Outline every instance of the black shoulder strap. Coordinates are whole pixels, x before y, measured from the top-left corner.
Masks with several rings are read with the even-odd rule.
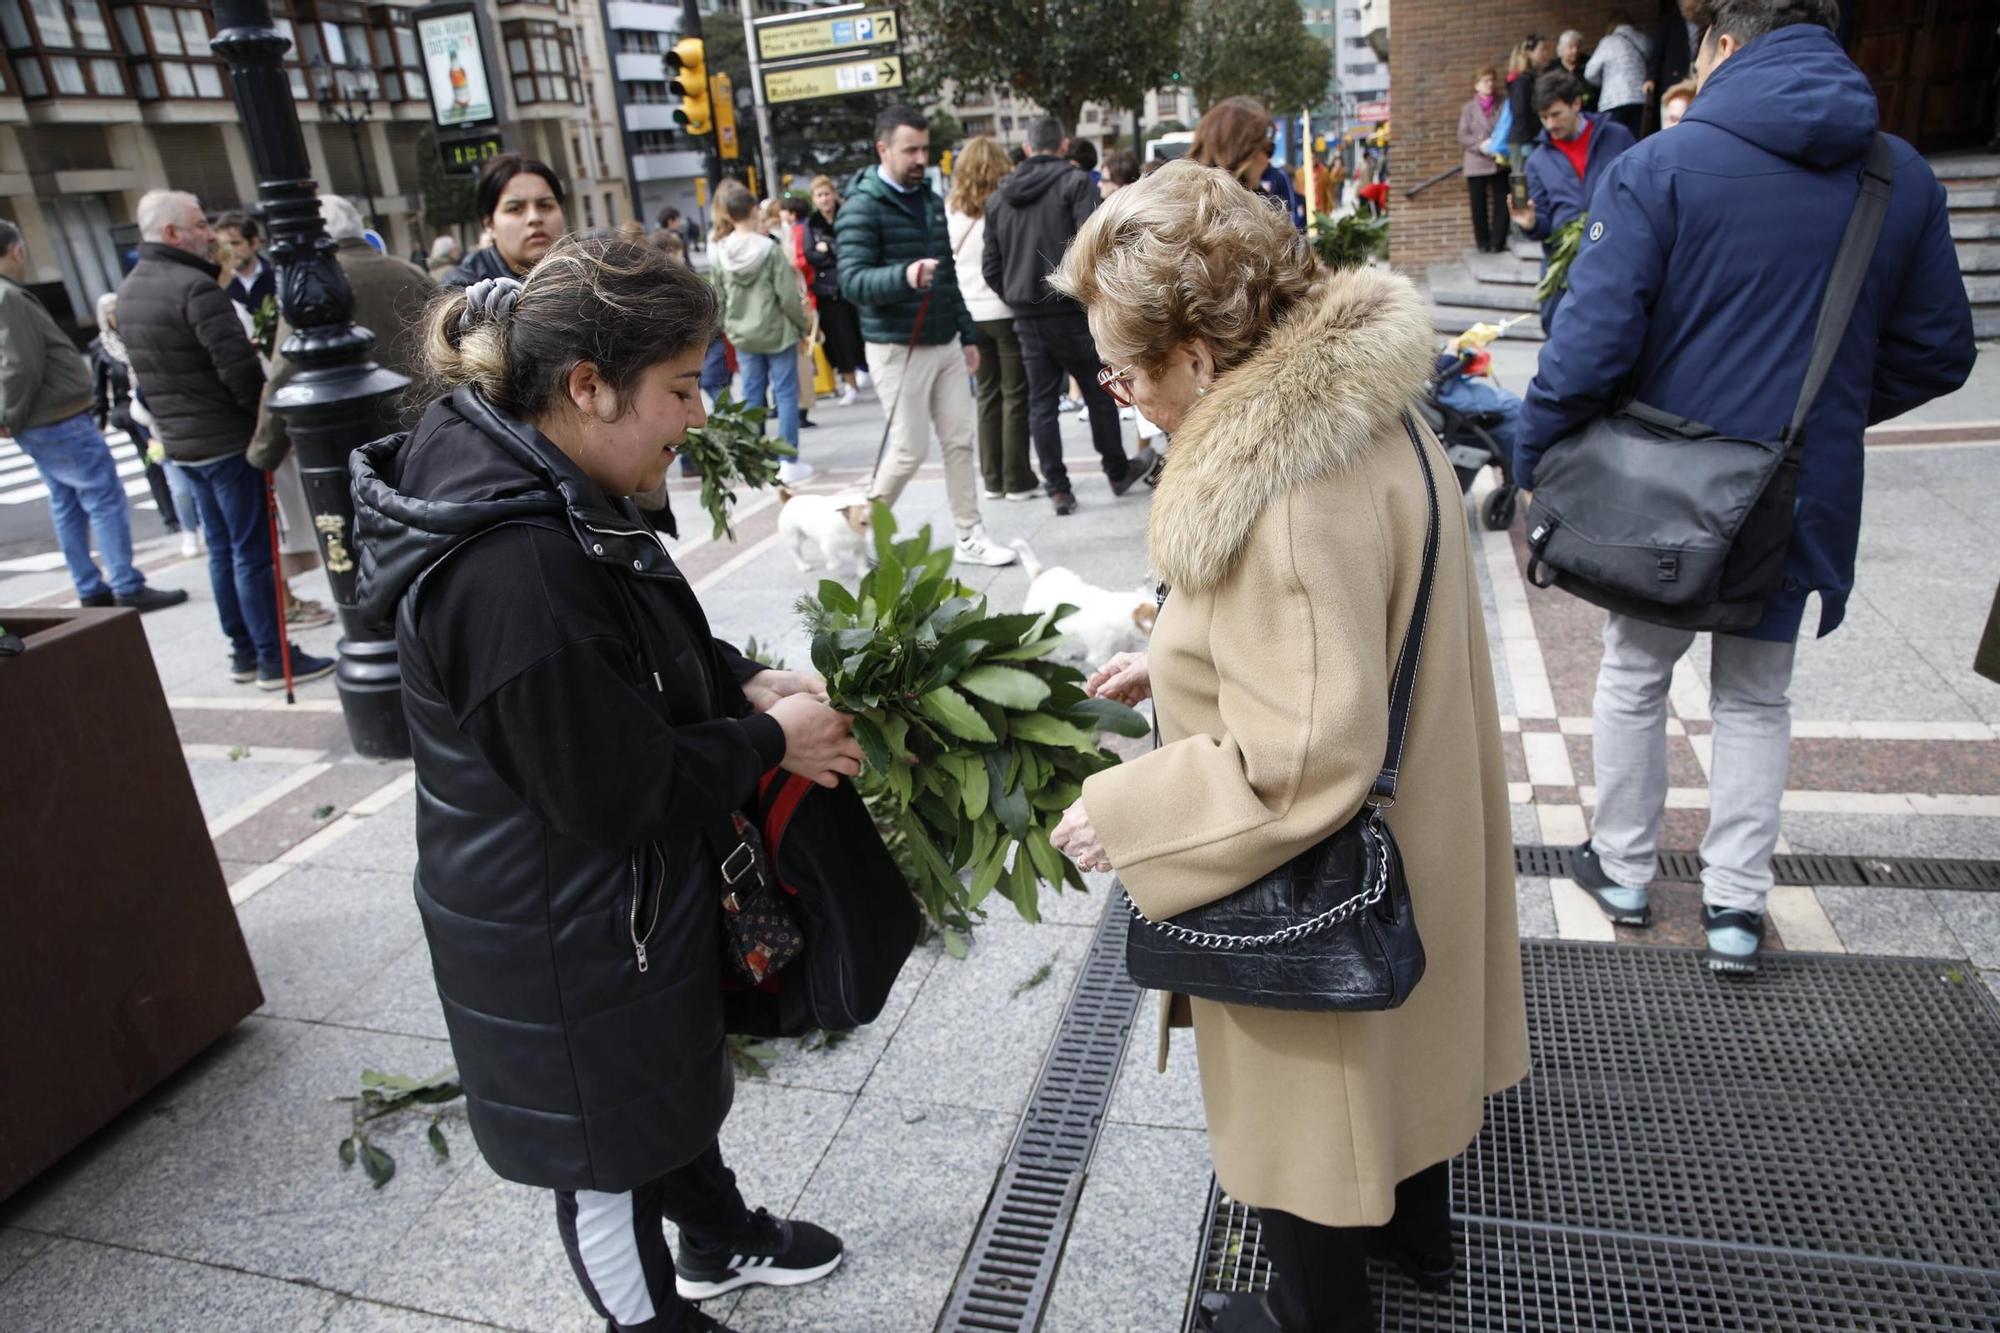
[[[1429,516],[1420,585],[1391,682],[1387,752],[1367,801],[1379,808],[1386,808],[1395,802],[1400,768],[1432,594],[1440,540],[1440,519],[1436,485],[1422,438],[1410,413],[1404,412],[1403,423],[1416,454],[1425,483],[1429,508]]]
[[[1808,367],[1784,441],[1793,449],[1801,448],[1805,420],[1825,381],[1844,334],[1877,245],[1894,184],[1893,146],[1887,136],[1876,134],[1862,171],[1859,194],[1831,271],[1816,326]]]

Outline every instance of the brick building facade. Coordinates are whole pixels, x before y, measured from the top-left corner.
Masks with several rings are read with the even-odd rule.
[[[1466,185],[1454,174],[1410,200],[1402,192],[1458,164],[1462,154],[1455,135],[1459,111],[1471,94],[1475,71],[1489,62],[1504,73],[1508,49],[1530,31],[1553,37],[1568,27],[1586,33],[1589,46],[1606,30],[1611,13],[1621,8],[1646,14],[1641,23],[1651,27],[1651,6],[1613,3],[1548,4],[1529,0],[1491,0],[1475,7],[1458,0],[1395,0],[1393,36],[1390,47],[1391,82],[1394,88],[1391,259],[1404,272],[1422,273],[1430,262],[1457,256],[1472,240]]]

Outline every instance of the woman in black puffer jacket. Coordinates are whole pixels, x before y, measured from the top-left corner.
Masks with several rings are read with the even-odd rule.
[[[793,1285],[832,1271],[841,1243],[823,1229],[749,1212],[715,1143],[733,1095],[721,1012],[721,880],[716,849],[763,773],[778,766],[828,784],[858,772],[861,752],[815,676],[764,669],[713,638],[689,585],[627,497],[657,488],[688,430],[706,420],[696,381],[715,320],[714,298],[702,279],[650,248],[607,240],[560,241],[524,280],[487,279],[434,305],[426,356],[445,393],[411,432],[358,450],[352,465],[362,554],[360,595],[372,618],[395,625],[418,784],[418,900],[476,1142],[499,1176],[557,1191],[559,1227],[587,1296],[615,1328],[711,1330],[722,1326],[682,1304],[759,1282]],[[667,1256],[662,1217],[682,1230],[678,1259]]]

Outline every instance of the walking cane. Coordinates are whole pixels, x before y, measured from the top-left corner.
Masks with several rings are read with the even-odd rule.
[[[870,478],[870,489],[873,490],[883,460],[889,446],[891,430],[900,399],[909,377],[909,361],[913,356],[932,294],[932,288],[926,288],[913,324],[913,330],[906,351],[906,363],[885,421],[884,433]]]
[[[280,643],[280,653],[287,705],[295,703],[289,636],[286,623],[286,589],[280,554],[278,511],[274,485],[274,472],[265,470],[268,527],[270,533],[276,605]]]

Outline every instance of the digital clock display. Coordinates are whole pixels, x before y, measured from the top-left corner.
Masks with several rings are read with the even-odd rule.
[[[444,169],[451,174],[476,174],[485,163],[505,151],[500,134],[494,133],[440,142],[440,153]]]

